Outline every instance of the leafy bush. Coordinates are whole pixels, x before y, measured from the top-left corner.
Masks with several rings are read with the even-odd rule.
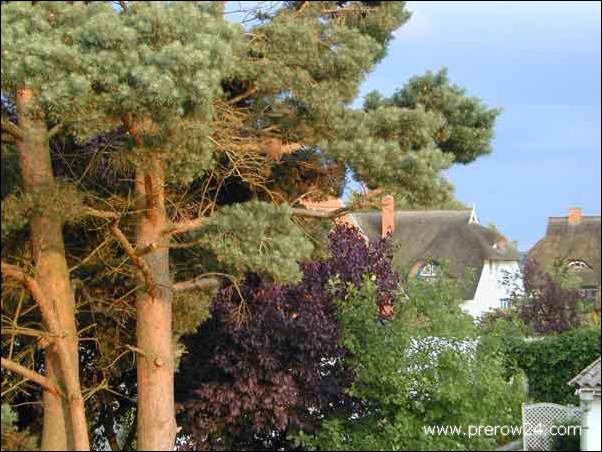
[[[515,310],[509,309],[494,309],[483,314],[478,321],[479,328],[482,334],[496,337],[503,340],[514,337],[524,338],[529,332],[529,330]]]
[[[509,369],[522,369],[528,377],[530,398],[537,402],[550,402],[562,404],[578,404],[578,398],[574,394],[575,388],[566,384],[570,380],[599,356],[601,351],[601,332],[599,328],[580,328],[566,333],[530,340],[518,337],[506,337],[505,342],[506,364]]]
[[[300,442],[320,450],[442,450],[491,449],[506,438],[477,437],[471,438],[459,435],[426,435],[424,426],[461,425],[466,429],[468,425],[515,425],[520,423],[520,409],[524,396],[522,381],[519,375],[512,379],[505,378],[502,359],[489,341],[480,341],[471,318],[461,310],[462,295],[458,283],[444,277],[432,282],[413,281],[406,287],[393,317],[386,320],[379,319],[374,281],[368,277],[360,287],[347,286],[345,296],[337,299],[338,315],[342,324],[342,344],[349,352],[343,362],[353,370],[354,382],[347,392],[359,401],[353,414],[335,413],[327,418],[317,435],[299,435]]]
[[[543,271],[535,261],[529,260],[525,265],[523,271],[524,294],[521,294],[515,302],[519,315],[523,322],[535,332],[540,334],[561,333],[582,325],[583,297],[579,291],[572,284],[567,284],[565,280]]]

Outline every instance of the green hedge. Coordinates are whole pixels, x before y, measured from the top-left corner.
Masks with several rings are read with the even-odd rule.
[[[601,354],[601,329],[588,327],[574,330],[564,333],[531,340],[516,338],[506,341],[506,352],[507,364],[509,368],[520,368],[526,373],[529,383],[529,398],[536,402],[552,402],[562,404],[578,404],[578,398],[574,395],[576,387],[567,385],[569,380],[594,361]]]

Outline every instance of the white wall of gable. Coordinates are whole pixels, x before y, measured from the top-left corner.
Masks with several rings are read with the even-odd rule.
[[[495,261],[485,260],[473,300],[467,300],[462,306],[464,310],[475,317],[479,317],[484,313],[493,309],[502,308],[502,299],[508,299],[517,286],[520,287],[520,269],[518,261]]]

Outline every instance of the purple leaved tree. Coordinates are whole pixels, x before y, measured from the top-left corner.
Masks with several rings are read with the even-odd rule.
[[[346,226],[337,226],[330,234],[330,259],[302,263],[303,279],[298,285],[279,285],[263,280],[256,275],[249,275],[238,289],[232,285],[223,288],[215,298],[211,319],[185,341],[189,353],[183,358],[176,381],[176,391],[180,413],[180,425],[184,425],[198,448],[226,449],[237,448],[245,449],[294,448],[287,436],[299,430],[312,431],[325,414],[358,412],[362,408],[358,402],[343,392],[352,382],[352,373],[341,364],[345,351],[339,344],[340,325],[335,314],[334,294],[329,289],[329,281],[333,278],[359,286],[365,277],[374,276],[378,286],[378,300],[380,307],[393,306],[398,277],[391,267],[390,244],[386,239],[374,244],[367,243],[356,229]]]

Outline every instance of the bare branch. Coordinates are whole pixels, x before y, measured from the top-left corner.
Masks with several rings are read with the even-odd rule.
[[[366,7],[342,7],[344,8],[327,9],[321,10],[321,14],[328,14],[335,15],[344,14],[365,13],[373,11],[374,8]]]
[[[334,219],[364,207],[367,200],[378,195],[382,195],[382,190],[378,189],[371,192],[365,195],[358,201],[351,205],[332,210],[313,209],[303,208],[292,208],[292,214],[295,216],[325,219]]]
[[[61,131],[63,127],[63,125],[62,123],[58,123],[49,130],[47,134],[47,139],[49,140],[51,139]]]
[[[317,209],[292,208],[292,214],[295,216],[315,218],[330,219],[336,218],[340,216],[344,215],[354,210],[352,206],[347,206],[349,207],[345,207],[330,211]]]
[[[52,304],[52,300],[48,300],[35,279],[14,265],[1,263],[1,273],[25,284],[30,291],[40,310],[42,316],[49,330],[55,337],[54,342],[59,360],[61,371],[64,377],[70,409],[71,424],[74,432],[75,448],[79,450],[89,450],[85,433],[85,419],[83,419],[83,401],[81,397],[80,387],[77,383],[77,365],[73,360],[66,341],[66,337],[70,332],[61,333],[60,323]]]
[[[46,377],[9,359],[2,357],[1,360],[1,367],[21,376],[38,384],[48,391],[56,395],[63,396],[63,394],[57,385]]]
[[[16,139],[18,140],[23,138],[24,134],[22,129],[11,121],[9,119],[2,117],[1,120],[1,127],[6,130],[7,134],[8,133]]]
[[[150,244],[144,247],[135,250],[137,256],[142,256],[152,252],[158,249],[158,245],[155,243],[150,243]]]
[[[206,219],[205,217],[201,217],[195,219],[179,222],[172,225],[169,229],[164,233],[173,235],[180,234],[194,230],[200,228],[204,223]]]
[[[1,273],[18,281],[24,284],[29,290],[37,304],[44,319],[52,335],[60,336],[60,328],[58,320],[56,317],[50,302],[45,296],[43,291],[34,278],[26,274],[25,272],[15,265],[2,262],[1,265]]]
[[[256,86],[252,86],[244,92],[239,95],[234,97],[234,98],[228,100],[227,103],[231,105],[236,103],[250,96],[256,92],[257,90]]]
[[[145,357],[147,356],[145,352],[141,349],[137,347],[127,344],[124,346],[129,350],[141,356]]]
[[[123,232],[119,228],[116,221],[110,225],[111,232],[120,243],[128,256],[134,264],[141,272],[148,289],[149,295],[153,298],[157,298],[157,285],[153,278],[152,273],[145,260],[140,257]]]
[[[83,213],[87,215],[99,218],[115,220],[119,220],[120,219],[120,215],[119,214],[115,212],[105,211],[98,210],[90,207],[84,207],[83,209]]]
[[[189,242],[181,242],[171,243],[169,246],[170,249],[186,249],[201,245],[205,240],[202,238]]]
[[[176,283],[172,285],[174,292],[179,292],[193,290],[210,290],[215,289],[220,287],[222,283],[222,278],[217,277],[212,275],[201,275],[189,280]]]

